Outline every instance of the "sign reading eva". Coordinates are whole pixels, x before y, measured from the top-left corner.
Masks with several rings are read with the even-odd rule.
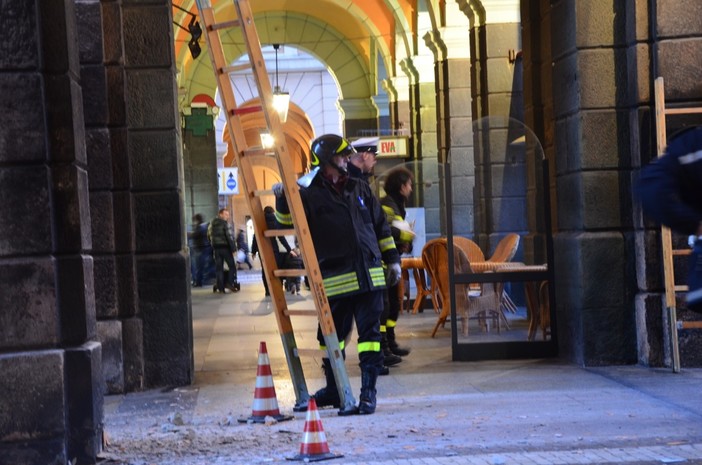
[[[378,150],[377,157],[408,157],[408,137],[393,137],[391,138],[381,137],[378,143]]]

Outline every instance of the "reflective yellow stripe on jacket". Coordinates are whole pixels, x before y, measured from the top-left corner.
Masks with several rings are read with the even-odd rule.
[[[278,223],[282,225],[288,226],[292,226],[293,225],[292,216],[290,213],[285,214],[280,212],[276,210],[275,213],[275,217]]]
[[[377,287],[381,287],[385,285],[385,275],[384,271],[382,267],[374,267],[369,270],[370,275],[373,285]]]
[[[359,290],[360,288],[358,280],[355,272],[351,272],[340,275],[324,278],[323,281],[324,286],[327,296],[334,296]]]
[[[383,205],[382,208],[386,215],[386,219],[389,225],[392,227],[392,221],[405,221],[400,215],[396,215],[393,209],[389,206]],[[399,231],[399,236],[398,241],[405,243],[410,243],[413,241],[414,235],[408,231],[397,228],[395,229]]]
[[[393,238],[392,237],[389,237],[378,240],[378,244],[379,248],[382,254],[383,253],[392,249],[396,249],[395,243]]]

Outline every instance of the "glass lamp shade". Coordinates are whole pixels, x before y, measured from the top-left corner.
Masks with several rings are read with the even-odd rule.
[[[278,113],[279,117],[281,123],[285,123],[287,119],[288,109],[289,108],[290,96],[288,92],[282,92],[276,85],[273,95],[273,106],[274,110]]]
[[[273,137],[270,133],[266,132],[262,132],[260,135],[261,143],[263,148],[266,149],[271,149],[275,145],[275,141]]]

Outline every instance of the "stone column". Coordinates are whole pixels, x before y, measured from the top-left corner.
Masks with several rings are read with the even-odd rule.
[[[218,210],[217,148],[216,148],[213,116],[210,108],[195,108],[185,107],[183,133],[184,147],[183,153],[185,186],[185,217],[186,223],[190,221],[194,214],[201,213],[206,222],[217,216]]]
[[[410,131],[410,104],[409,100],[410,96],[409,79],[405,76],[397,76],[383,80],[383,85],[389,96],[391,128],[395,134],[404,135],[409,135]],[[411,150],[409,158],[413,158]]]
[[[568,335],[559,340],[561,353],[575,362],[586,365],[628,364],[637,362],[637,341],[632,300],[636,290],[632,210],[631,183],[630,171],[637,146],[632,146],[642,124],[636,107],[639,92],[648,86],[638,84],[637,78],[649,79],[645,74],[638,76],[636,71],[645,69],[643,62],[632,67],[631,57],[641,56],[636,41],[630,39],[649,28],[637,25],[635,4],[613,0],[598,2],[558,2],[550,8],[555,128],[555,171],[558,215],[558,232],[555,236],[556,299],[558,316],[558,335]],[[591,31],[609,31],[596,34]]]
[[[473,200],[475,177],[470,86],[470,65],[468,27],[464,28],[447,28],[425,35],[425,42],[435,55],[437,107],[437,139],[438,159],[451,165],[452,187],[452,200],[451,211],[453,222],[453,231],[455,235],[473,236],[474,216]]]
[[[0,7],[0,26],[5,33],[0,63],[0,185],[3,200],[0,204],[0,276],[0,304],[2,319],[0,332],[0,463],[66,463],[75,458],[80,463],[93,463],[100,450],[103,412],[102,393],[101,346],[96,341],[93,260],[88,254],[91,248],[90,215],[84,121],[74,0],[48,2],[9,2]]]
[[[125,93],[127,134],[127,164],[122,167],[128,170],[129,188],[127,195],[130,203],[135,263],[138,319],[130,330],[130,337],[143,340],[144,387],[189,384],[193,378],[191,306],[190,301],[190,269],[186,250],[183,211],[183,185],[182,144],[178,122],[175,56],[173,46],[172,6],[170,1],[158,0],[146,3],[126,0],[122,5],[122,29],[124,48]],[[133,359],[138,362],[137,353]]]

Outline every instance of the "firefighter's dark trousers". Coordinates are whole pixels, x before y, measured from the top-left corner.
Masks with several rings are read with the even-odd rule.
[[[366,367],[375,367],[382,368],[383,358],[380,348],[380,316],[383,309],[383,296],[386,290],[379,290],[331,300],[330,306],[339,341],[343,350],[344,339],[351,332],[354,319],[355,319],[358,336],[358,347],[359,363],[362,369]],[[318,340],[322,348],[326,346],[321,330],[318,328]]]

